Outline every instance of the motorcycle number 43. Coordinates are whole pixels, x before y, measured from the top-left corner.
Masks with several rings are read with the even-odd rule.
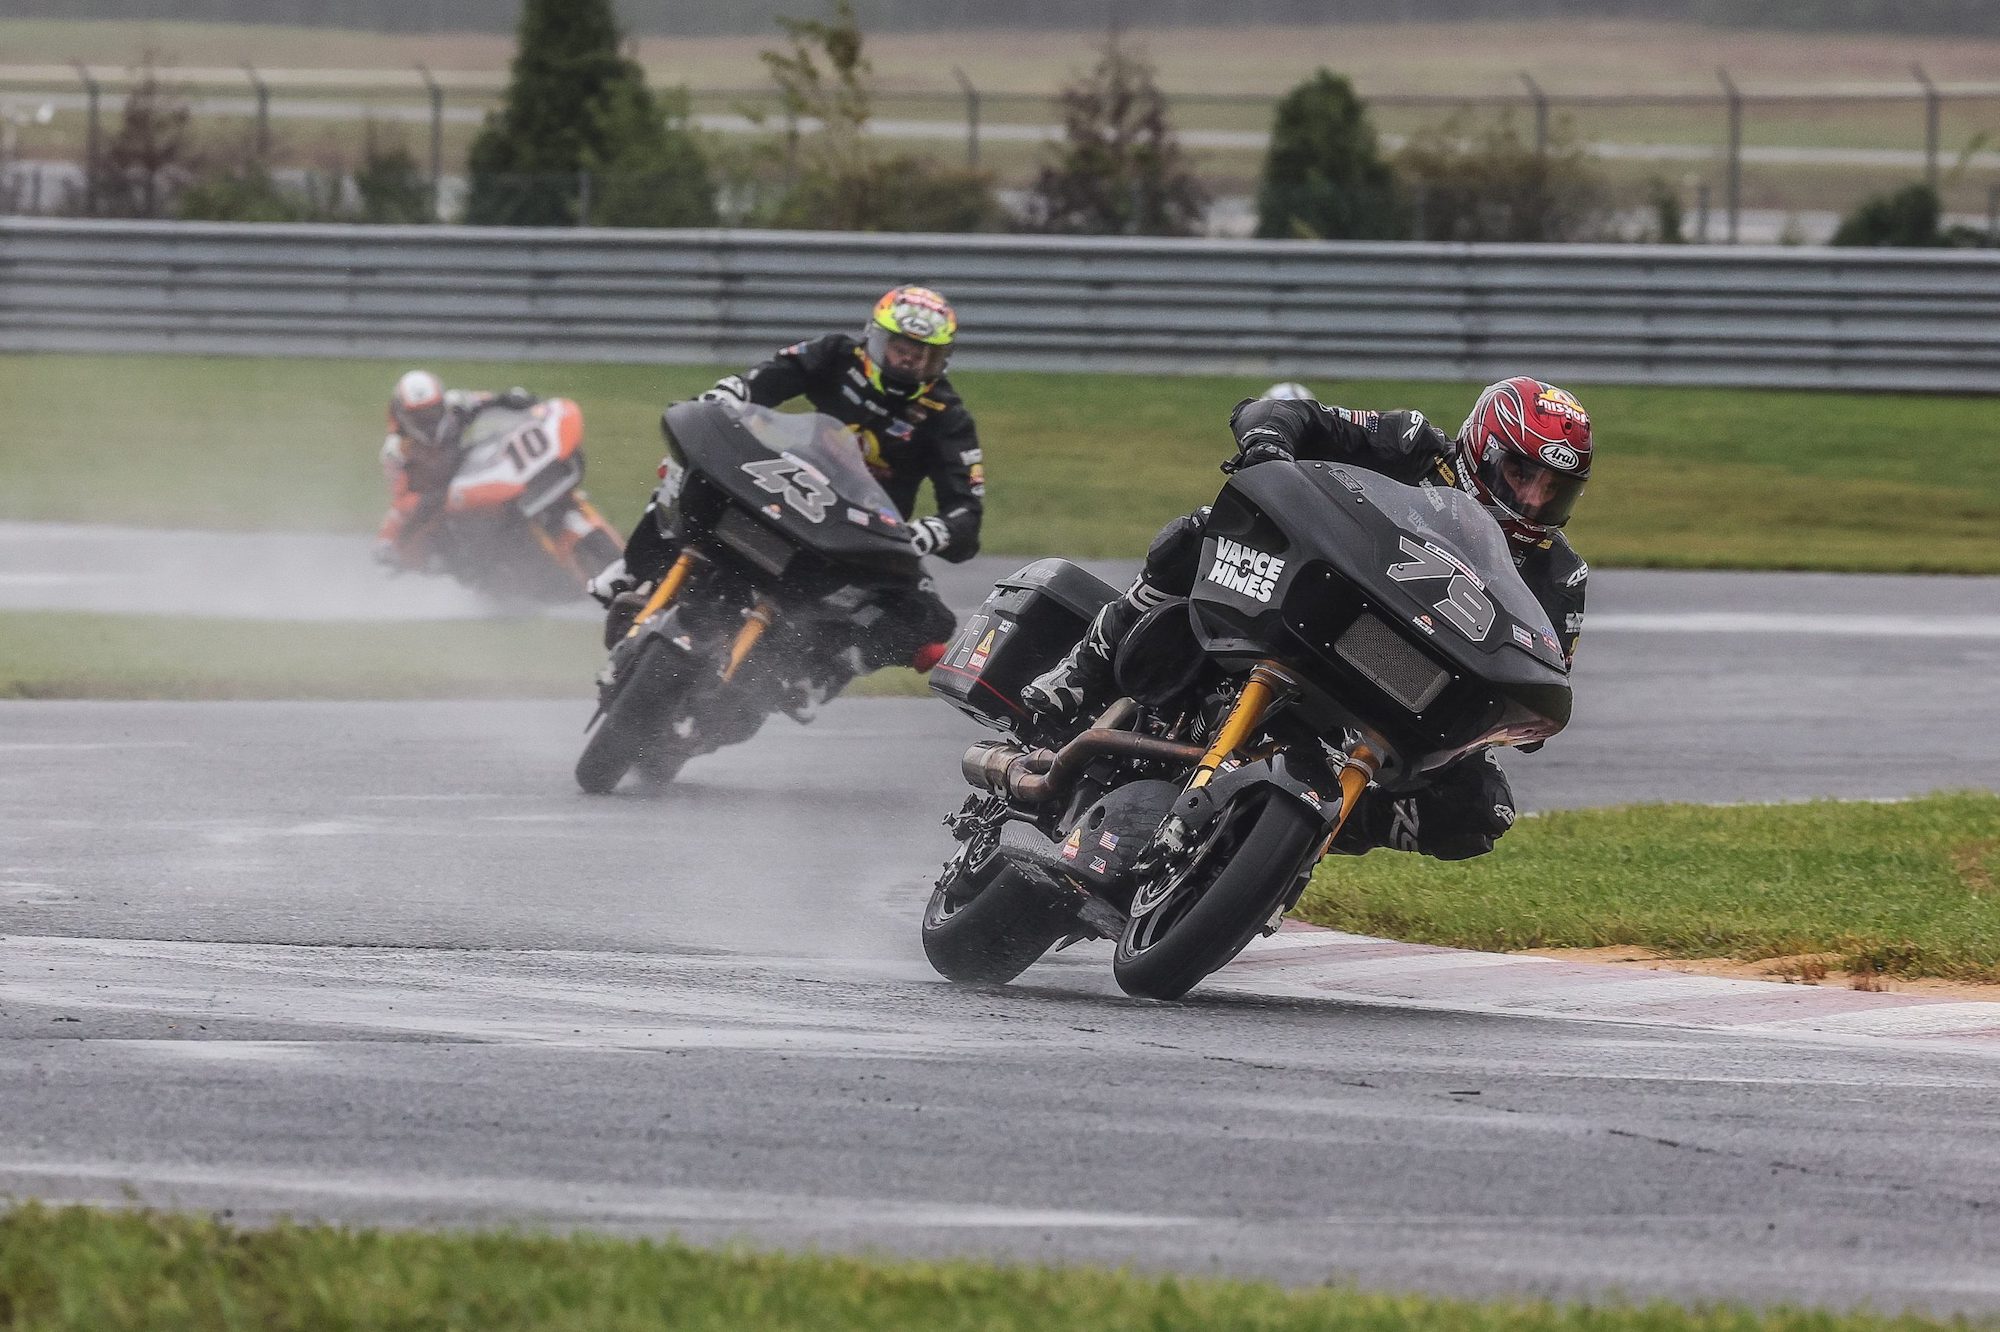
[[[811,522],[820,523],[825,520],[827,506],[837,499],[836,493],[823,476],[803,461],[788,454],[784,456],[742,464],[742,470],[752,478],[760,489],[782,497],[789,506]]]
[[[1414,582],[1447,578],[1445,597],[1433,605],[1436,612],[1475,642],[1483,642],[1490,632],[1495,618],[1495,608],[1476,576],[1454,559],[1432,546],[1417,543],[1406,535],[1399,538],[1400,549],[1413,559],[1392,565],[1385,571],[1396,582]]]

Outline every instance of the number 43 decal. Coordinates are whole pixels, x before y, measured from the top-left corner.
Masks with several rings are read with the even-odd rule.
[[[822,523],[825,519],[827,506],[838,497],[818,471],[794,455],[786,454],[778,457],[743,464],[741,469],[752,478],[761,490],[781,496],[788,505],[812,523]]]
[[[1475,642],[1483,642],[1490,632],[1495,618],[1495,606],[1476,581],[1454,561],[1434,550],[1403,536],[1399,538],[1402,551],[1413,557],[1411,561],[1390,566],[1385,573],[1397,582],[1413,582],[1434,579],[1449,579],[1444,600],[1434,603],[1436,611]]]

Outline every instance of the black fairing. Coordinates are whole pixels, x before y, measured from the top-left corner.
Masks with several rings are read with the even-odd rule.
[[[875,576],[869,580],[909,584],[922,575],[908,526],[864,466],[851,435],[830,418],[694,401],[671,405],[662,420],[669,453],[681,474],[660,494],[659,522],[676,539],[709,538],[747,564],[797,582],[813,573]],[[748,517],[754,528],[738,526]]]
[[[1279,661],[1302,681],[1302,714],[1324,734],[1355,726],[1390,751],[1382,777],[1390,784],[1441,765],[1477,746],[1546,740],[1566,725],[1571,705],[1567,666],[1547,615],[1516,571],[1503,533],[1474,499],[1448,487],[1410,486],[1360,468],[1314,461],[1263,464],[1235,473],[1218,498],[1208,524],[1201,571],[1189,604],[1197,638],[1208,655],[1237,670],[1263,658]]]

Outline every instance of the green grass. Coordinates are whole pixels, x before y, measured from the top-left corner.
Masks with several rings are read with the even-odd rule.
[[[1549,814],[1520,823],[1489,857],[1453,865],[1387,851],[1323,862],[1303,903],[1302,918],[1338,929],[1417,942],[1490,950],[1640,946],[1674,957],[1751,959],[1832,954],[1842,970],[2000,982],[2000,794],[1963,792],[1892,804],[1824,801],[1769,807],[1646,806]]]
[[[0,699],[395,699],[453,697],[568,698],[586,704],[603,657],[595,623],[534,618],[424,622],[278,622],[38,612],[0,612]],[[924,693],[924,677],[896,668],[860,679],[848,692],[859,695],[914,695]]]
[[[432,1328],[612,1332],[739,1330],[983,1332],[1170,1332],[1264,1332],[1337,1328],[1368,1332],[1904,1332],[1991,1327],[1991,1322],[1722,1307],[1552,1305],[1529,1301],[1480,1303],[1326,1288],[1290,1292],[1268,1284],[1074,1269],[706,1251],[674,1242],[509,1233],[433,1234],[290,1225],[247,1231],[208,1217],[48,1208],[31,1203],[0,1216],[0,1326],[48,1332],[120,1332],[124,1329],[283,1332]]]
[[[1597,564],[2000,573],[2000,428],[1987,398],[1580,386],[1597,422],[1602,461],[1571,535]],[[376,520],[384,499],[374,456],[386,392],[401,365],[377,361],[15,355],[0,357],[0,395],[28,425],[0,455],[0,517],[226,528],[363,530]],[[1147,377],[978,371],[975,348],[957,381],[979,421],[992,481],[986,548],[1002,554],[1139,555],[1162,520],[1212,498],[1221,480],[1215,466],[1231,449],[1225,421],[1234,402],[1264,384],[1245,377]],[[621,526],[636,517],[655,479],[660,405],[704,388],[722,368],[452,363],[435,366],[456,384],[504,386],[516,382],[578,399],[586,411],[591,493]],[[1312,385],[1328,400],[1367,406],[1415,406],[1455,428],[1476,385],[1319,380]]]

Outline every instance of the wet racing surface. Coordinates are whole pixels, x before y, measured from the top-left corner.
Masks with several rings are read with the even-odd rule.
[[[1103,945],[1076,948],[1004,990],[955,990],[930,976],[916,939],[917,912],[947,839],[936,821],[960,802],[956,755],[975,730],[934,703],[856,700],[835,705],[810,729],[778,719],[749,746],[694,763],[665,799],[585,799],[567,779],[588,708],[579,704],[5,704],[0,715],[0,1193],[172,1205],[402,1222],[575,1224],[782,1245],[1018,1256],[1454,1292],[1602,1293],[2000,1310],[2000,1062],[1973,1044],[1760,1036],[1228,992],[1162,1006],[1117,995]],[[1576,725],[1544,754],[1509,763],[1530,809],[1632,800],[1904,795],[1944,786],[2000,786],[2000,740],[1984,722],[2000,704],[2000,596],[1990,580],[1737,581],[1606,575],[1603,626],[1587,634]]]

